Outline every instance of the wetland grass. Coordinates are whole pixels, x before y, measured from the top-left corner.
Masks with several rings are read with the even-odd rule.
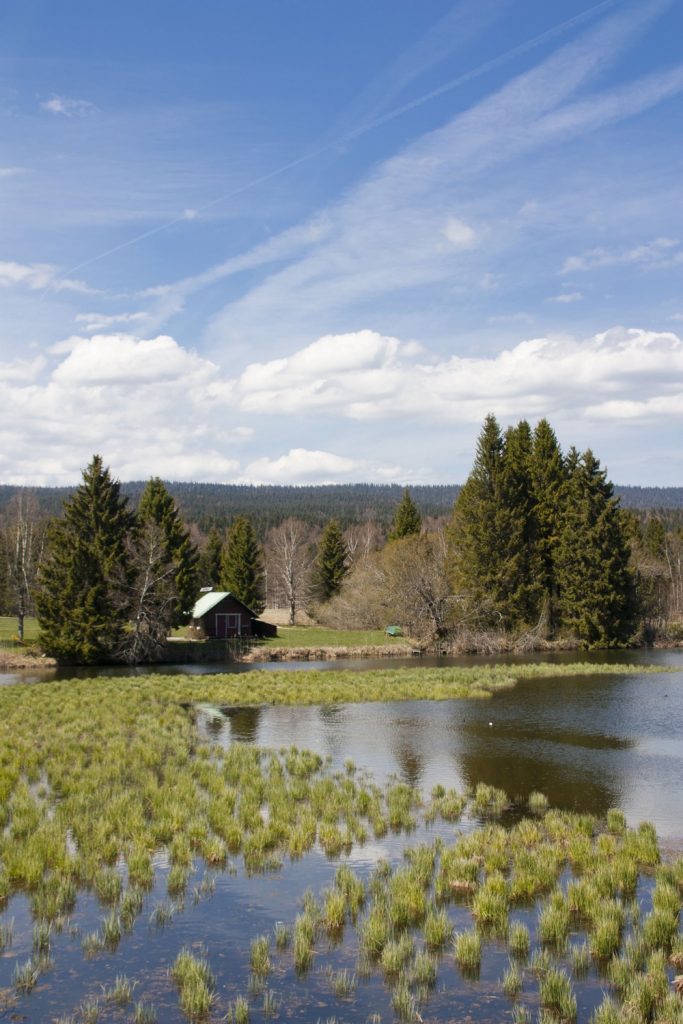
[[[281,953],[291,945],[295,969],[304,974],[316,956],[325,957],[327,942],[315,938],[355,925],[360,955],[357,974],[330,973],[330,985],[341,999],[346,985],[373,973],[390,981],[394,1011],[400,1019],[414,1019],[437,974],[436,952],[450,943],[465,977],[477,978],[484,943],[506,937],[511,960],[502,988],[513,998],[530,948],[530,928],[518,921],[507,927],[511,907],[522,905],[533,915],[540,947],[531,962],[530,983],[538,987],[543,1019],[573,1020],[571,981],[556,964],[571,932],[586,931],[588,944],[571,947],[565,959],[577,978],[586,972],[588,948],[613,987],[625,1023],[677,1024],[667,989],[666,958],[683,965],[683,944],[679,932],[683,862],[662,866],[653,826],[628,829],[620,812],[612,809],[605,820],[543,808],[507,829],[492,821],[510,804],[504,791],[480,784],[465,797],[440,785],[425,810],[415,789],[400,782],[376,787],[359,770],[333,771],[318,755],[292,748],[269,752],[243,743],[224,749],[200,741],[191,706],[198,699],[237,703],[292,702],[303,682],[318,702],[357,693],[358,678],[327,673],[317,693],[310,674],[298,681],[291,673],[261,673],[268,679],[192,679],[77,680],[44,688],[10,687],[0,694],[0,793],[4,794],[0,835],[0,900],[25,892],[33,915],[34,957],[17,965],[14,986],[20,994],[28,993],[47,966],[50,947],[82,890],[90,890],[106,910],[98,931],[82,937],[84,956],[115,949],[133,928],[154,883],[181,897],[194,870],[202,880],[194,891],[212,893],[217,873],[235,870],[228,856],[252,872],[277,869],[284,856],[301,857],[315,846],[329,857],[388,830],[408,832],[427,817],[454,821],[467,811],[481,822],[451,843],[416,844],[396,867],[380,861],[367,886],[346,863],[338,866],[325,891],[307,894],[292,928],[279,921],[273,935],[254,937],[249,955],[254,976],[262,979],[270,969],[270,943]],[[205,959],[183,949],[170,970],[185,1014],[198,1020],[212,1012],[216,984]],[[432,699],[485,694],[524,672],[506,667],[493,673],[419,670],[420,698]],[[388,686],[393,700],[416,696],[410,671],[362,672],[364,695],[377,700]],[[650,910],[639,920],[634,899],[642,872],[656,874]],[[184,907],[167,900],[151,909],[150,924],[160,928]],[[473,928],[454,932],[446,904],[458,901],[459,923],[469,913]],[[248,1020],[248,1002],[237,1000],[230,1009],[233,1020]],[[260,981],[264,1017],[278,1009]],[[10,921],[0,924],[0,947],[13,940]],[[526,1008],[517,1005],[511,1012],[521,1022]],[[92,1020],[107,1009],[94,1002]]]
[[[521,960],[527,958],[530,950],[530,933],[528,928],[523,922],[513,922],[510,926],[508,934],[508,948],[513,956]]]
[[[522,990],[523,982],[523,975],[518,963],[511,961],[501,981],[503,991],[509,998],[516,998]]]
[[[563,1022],[570,1022],[576,1020],[577,1010],[577,1005],[570,980],[565,971],[552,967],[540,977],[539,990],[539,997],[542,1008],[548,1010]]]
[[[264,976],[270,973],[272,966],[270,956],[270,945],[268,936],[263,935],[252,940],[250,950],[250,963],[251,969],[256,976]]]
[[[455,960],[461,968],[473,974],[479,971],[481,961],[482,947],[481,936],[475,928],[470,930],[457,932],[454,937],[453,944]]]
[[[149,1004],[139,1001],[135,1006],[133,1016],[133,1024],[157,1024],[158,1018],[155,1006],[153,1004]]]
[[[181,1007],[185,1013],[191,1020],[204,1017],[208,1015],[215,1000],[215,979],[205,958],[197,957],[185,946],[178,955],[171,968],[170,972],[179,989]]]

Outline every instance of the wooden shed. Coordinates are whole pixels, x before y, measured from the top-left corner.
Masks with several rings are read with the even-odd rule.
[[[242,602],[229,592],[211,591],[202,595],[193,607],[191,622],[191,627],[196,630],[201,630],[204,636],[211,638],[224,638],[253,635],[252,621],[256,619],[256,615]]]

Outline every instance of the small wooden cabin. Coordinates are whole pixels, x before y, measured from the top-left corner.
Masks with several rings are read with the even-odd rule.
[[[194,630],[200,631],[208,638],[224,638],[255,635],[251,624],[257,617],[246,605],[229,592],[210,591],[202,595],[193,607],[191,625]]]

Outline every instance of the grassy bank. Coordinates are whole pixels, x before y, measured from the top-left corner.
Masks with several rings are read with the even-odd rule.
[[[19,647],[17,633],[17,621],[16,617],[8,616],[0,616],[0,648],[14,649]],[[25,644],[31,644],[38,640],[38,622],[36,618],[32,617],[27,617],[24,621],[24,640]]]
[[[278,637],[264,641],[264,648],[288,648],[362,647],[397,645],[406,645],[406,639],[402,637],[390,637],[382,630],[338,630],[314,626],[278,626]]]

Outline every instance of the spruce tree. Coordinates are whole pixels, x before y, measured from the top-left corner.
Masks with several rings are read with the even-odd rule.
[[[398,540],[408,536],[419,535],[421,531],[422,522],[420,514],[412,499],[409,488],[405,487],[401,501],[396,510],[389,536],[389,540]]]
[[[347,560],[347,549],[339,523],[333,519],[326,524],[318,544],[317,555],[315,562],[313,584],[315,593],[321,601],[328,601],[339,589],[344,578],[348,571]]]
[[[130,575],[126,538],[133,525],[133,518],[125,498],[120,495],[120,484],[112,478],[97,454],[83,473],[83,482],[65,504],[62,517],[54,521],[49,528],[45,554],[41,567],[36,604],[40,627],[40,642],[45,652],[64,662],[94,663],[109,660],[118,647],[128,619],[129,608],[121,598],[120,581]]]
[[[264,576],[261,552],[250,520],[244,516],[238,516],[233,522],[229,530],[222,560],[221,575],[221,589],[230,592],[256,614],[260,614],[265,606],[264,595]]]
[[[210,531],[200,556],[199,565],[200,585],[205,586],[210,586],[216,589],[220,587],[223,550],[223,540],[218,530],[214,527]]]
[[[531,486],[534,502],[536,561],[536,573],[543,596],[543,610],[549,634],[553,632],[557,619],[557,593],[555,563],[555,553],[560,517],[561,496],[566,476],[564,461],[555,433],[546,419],[541,419],[534,430],[531,456],[529,464]]]
[[[537,623],[542,605],[542,587],[539,578],[536,514],[536,505],[531,482],[532,435],[529,425],[525,420],[506,431],[499,480],[496,519],[499,538],[499,563],[497,568],[496,605],[506,627],[514,629],[533,626]]]
[[[474,465],[456,500],[446,534],[448,547],[447,574],[453,592],[460,604],[476,614],[481,625],[499,624],[501,615],[498,609],[500,567],[502,551],[502,539],[500,535],[500,479],[502,468],[504,443],[499,425],[494,416],[488,415],[478,439]]]
[[[573,449],[567,458],[567,476],[562,495],[561,520],[556,553],[556,568],[562,626],[588,647],[605,647],[625,643],[633,633],[635,609],[633,576],[629,568],[629,547],[618,499],[614,497],[613,488],[599,462],[589,449],[580,458]]]
[[[198,594],[198,552],[183,523],[174,501],[160,478],[151,478],[141,497],[137,512],[137,517],[140,524],[154,524],[160,529],[164,542],[166,558],[172,562],[174,567],[174,580],[177,593],[177,602],[171,625],[176,626],[186,619],[193,607]]]

